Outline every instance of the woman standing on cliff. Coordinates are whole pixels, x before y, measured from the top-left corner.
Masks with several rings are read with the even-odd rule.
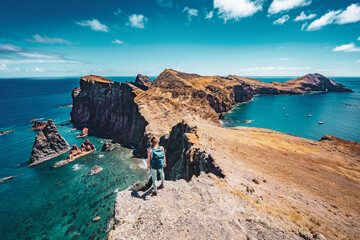
[[[166,167],[166,162],[165,151],[163,147],[159,145],[159,139],[156,137],[152,137],[151,142],[151,148],[148,149],[148,155],[147,170],[149,171],[150,168],[150,173],[152,178],[153,186],[154,190],[153,195],[157,196],[157,188],[156,184],[157,176],[157,171],[161,172],[160,173],[161,180],[161,184],[159,187],[160,189],[164,187],[164,182],[165,178],[164,173],[164,169],[162,168]]]

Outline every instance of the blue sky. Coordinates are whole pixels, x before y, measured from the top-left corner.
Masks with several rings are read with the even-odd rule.
[[[0,15],[0,77],[79,76],[89,74],[108,76],[132,76],[138,73],[155,76],[167,68],[207,75],[222,75],[235,74],[243,76],[299,76],[311,72],[318,72],[328,76],[360,76],[360,1],[346,0],[203,0],[196,1],[180,0],[61,0],[39,0],[35,1],[21,0],[5,0],[1,2]]]

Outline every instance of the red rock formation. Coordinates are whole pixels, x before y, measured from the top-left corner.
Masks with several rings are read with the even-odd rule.
[[[73,145],[70,152],[68,156],[65,160],[55,163],[53,167],[55,168],[60,167],[69,163],[80,157],[84,156],[94,151],[95,151],[95,146],[89,141],[91,140],[85,139],[80,148],[76,145]]]
[[[84,127],[81,133],[78,137],[79,138],[85,137],[88,136],[88,131],[89,131],[87,127]]]
[[[36,121],[32,124],[32,128],[29,130],[38,130],[44,128],[46,126],[47,122],[44,122]]]

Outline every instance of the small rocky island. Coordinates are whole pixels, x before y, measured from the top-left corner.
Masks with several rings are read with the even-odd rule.
[[[76,146],[78,145],[73,145],[70,152],[68,156],[65,160],[61,161],[58,162],[53,165],[54,168],[57,168],[65,165],[71,162],[80,157],[82,157],[86,155],[95,151],[96,150],[94,145],[90,142],[91,141],[87,139],[82,143],[81,147]]]
[[[31,155],[28,166],[33,166],[53,158],[61,155],[69,151],[70,151],[70,147],[66,140],[61,136],[52,120],[48,120],[46,124],[38,133],[35,139]]]
[[[238,103],[250,101],[256,94],[306,94],[316,91],[352,92],[348,88],[319,74],[311,74],[283,83],[266,83],[253,79],[230,75],[226,77],[189,74],[167,69],[151,83],[143,76],[139,76],[135,82],[119,83],[95,75],[83,76],[80,81],[80,87],[72,90],[73,106],[71,113],[72,122],[79,129],[88,128],[92,135],[110,138],[115,142],[134,148],[134,155],[145,157],[151,136],[160,137],[160,144],[165,147],[167,160],[165,188],[154,198],[134,187],[118,192],[115,205],[115,228],[109,232],[108,239],[213,239],[357,239],[360,227],[360,161],[360,144],[331,136],[327,136],[318,142],[266,129],[247,127],[223,128],[219,118]]]

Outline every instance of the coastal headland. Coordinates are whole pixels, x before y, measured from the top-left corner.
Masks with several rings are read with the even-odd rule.
[[[303,94],[319,91],[351,92],[348,88],[319,74],[311,74],[283,83],[267,83],[231,75],[226,77],[189,74],[167,69],[152,82],[145,76],[139,75],[134,82],[122,83],[114,82],[102,77],[90,75],[81,78],[80,87],[73,90],[72,122],[79,129],[87,128],[89,135],[112,138],[116,142],[134,148],[134,155],[144,156],[151,136],[158,136],[166,150],[167,162],[165,173],[168,180],[157,197],[151,198],[145,193],[131,187],[117,194],[115,208],[115,225],[107,239],[158,239],[348,239],[356,239],[360,232],[360,144],[330,136],[314,141],[266,129],[246,127],[226,128],[221,126],[222,113],[229,111],[238,103],[250,101],[255,94]]]

